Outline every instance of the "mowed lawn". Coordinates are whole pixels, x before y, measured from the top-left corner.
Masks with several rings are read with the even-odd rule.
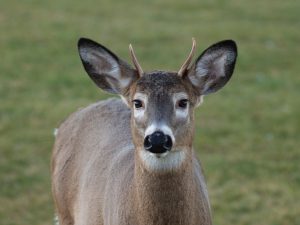
[[[223,90],[205,98],[204,103],[197,111],[197,126],[195,144],[202,162],[207,180],[212,207],[214,224],[223,225],[237,224],[242,225],[300,225],[300,43],[300,1],[286,0],[253,1],[237,0],[222,1],[200,0],[108,1],[96,1],[90,0],[80,1],[2,0],[0,4],[0,148],[0,225],[48,225],[52,224],[54,209],[51,195],[50,166],[50,156],[54,139],[53,130],[68,114],[95,101],[109,97],[97,88],[84,72],[78,56],[76,44],[79,37],[89,37],[103,44],[125,59],[129,61],[128,44],[132,43],[144,70],[164,69],[177,71],[190,50],[192,36],[198,41],[197,54],[213,43],[225,39],[235,39],[239,47],[239,57],[233,78]]]

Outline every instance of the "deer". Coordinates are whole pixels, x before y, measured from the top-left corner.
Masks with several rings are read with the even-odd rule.
[[[211,208],[206,184],[202,168],[193,145],[195,129],[195,110],[203,101],[203,96],[216,92],[229,81],[233,73],[237,56],[237,46],[234,40],[224,40],[210,46],[192,63],[197,43],[194,38],[191,51],[180,69],[175,72],[156,70],[144,73],[131,44],[129,47],[133,67],[101,44],[86,38],[80,38],[78,42],[78,50],[84,69],[97,86],[108,93],[119,95],[122,98],[112,98],[94,103],[71,114],[58,128],[53,149],[51,166],[52,190],[59,225],[212,225]]]

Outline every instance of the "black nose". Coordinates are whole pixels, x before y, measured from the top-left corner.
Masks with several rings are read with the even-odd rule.
[[[146,137],[144,141],[144,149],[152,153],[164,153],[172,149],[172,140],[170,136],[169,135],[165,135],[164,133],[160,131],[157,131],[152,134],[147,136]]]

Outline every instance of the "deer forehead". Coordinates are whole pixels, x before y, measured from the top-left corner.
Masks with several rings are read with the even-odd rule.
[[[173,72],[155,71],[153,72],[144,74],[136,83],[135,93],[133,93],[133,97],[134,96],[139,93],[141,93],[149,98],[152,98],[156,96],[172,96],[177,93],[185,93],[186,97],[188,95],[189,91],[184,84],[183,80],[179,77],[177,73]]]

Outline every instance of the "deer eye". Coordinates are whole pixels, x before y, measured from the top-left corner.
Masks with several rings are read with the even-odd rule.
[[[188,108],[187,107],[188,103],[188,99],[182,99],[178,101],[177,106],[182,109]]]
[[[134,107],[137,109],[139,109],[143,107],[143,102],[141,100],[135,99],[134,101],[133,99]]]

